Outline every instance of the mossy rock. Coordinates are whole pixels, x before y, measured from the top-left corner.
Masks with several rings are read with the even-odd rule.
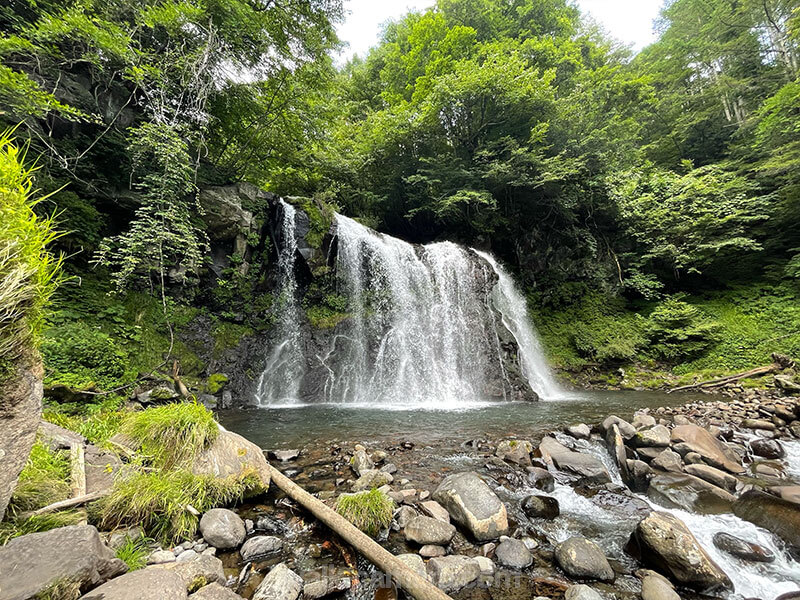
[[[229,379],[227,375],[220,373],[217,373],[210,375],[207,381],[206,388],[209,394],[216,394],[222,390],[226,386],[229,381]]]

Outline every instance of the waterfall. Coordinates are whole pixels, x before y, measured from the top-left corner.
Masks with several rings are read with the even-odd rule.
[[[301,345],[299,311],[297,296],[297,284],[295,274],[295,263],[297,252],[296,225],[296,209],[291,205],[280,199],[281,223],[278,242],[278,270],[279,276],[278,293],[274,300],[277,322],[275,343],[259,381],[256,396],[257,403],[262,406],[271,405],[298,403],[299,391],[304,371],[305,359]]]
[[[505,326],[514,336],[518,344],[520,364],[523,374],[531,386],[542,399],[553,399],[563,396],[548,366],[537,335],[529,317],[525,298],[517,288],[512,278],[497,262],[492,256],[486,253],[473,250],[491,265],[499,280],[494,292],[495,305],[501,313]]]

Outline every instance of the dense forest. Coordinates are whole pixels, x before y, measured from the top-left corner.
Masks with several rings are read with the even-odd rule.
[[[800,268],[798,166],[800,162],[797,6],[791,1],[676,0],[665,4],[658,22],[659,40],[635,55],[564,0],[442,0],[431,9],[387,24],[377,47],[337,69],[335,25],[344,13],[336,0],[271,2],[262,7],[246,1],[34,4],[19,0],[2,8],[0,117],[36,169],[37,213],[54,217],[70,283],[63,289],[55,324],[71,323],[89,294],[115,290],[163,297],[158,302],[210,307],[223,330],[234,312],[267,327],[270,303],[258,285],[232,268],[208,290],[195,286],[206,263],[207,232],[198,216],[197,189],[244,180],[286,196],[313,198],[380,230],[413,242],[449,239],[492,251],[513,268],[530,293],[531,306],[554,363],[567,369],[617,364],[680,365],[683,372],[724,371],[762,364],[772,350],[797,351],[797,278]],[[99,336],[76,325],[49,344],[64,345],[64,336]],[[344,307],[321,306],[323,317]]]

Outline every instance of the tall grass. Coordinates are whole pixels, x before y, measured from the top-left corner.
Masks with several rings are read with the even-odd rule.
[[[52,217],[41,217],[34,212],[34,206],[44,198],[35,198],[32,179],[34,170],[25,166],[25,153],[15,144],[11,129],[0,133],[0,358],[9,361],[16,360],[38,342],[43,322],[44,306],[59,282],[62,257],[53,255],[46,247],[60,235],[54,231]]]
[[[42,441],[36,441],[33,446],[29,458],[20,474],[18,482],[15,488],[8,507],[9,514],[15,515],[21,512],[34,510],[63,499],[69,497],[70,491],[69,477],[70,469],[69,459],[65,452],[52,452]]]
[[[373,489],[352,494],[342,494],[338,497],[335,509],[338,513],[358,528],[369,535],[374,536],[378,534],[380,530],[389,526],[392,520],[394,504],[390,497],[378,489]]]

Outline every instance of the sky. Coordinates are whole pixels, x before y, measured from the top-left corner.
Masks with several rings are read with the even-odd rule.
[[[339,37],[351,46],[343,52],[341,59],[343,63],[354,54],[365,55],[369,48],[377,44],[381,24],[390,19],[396,19],[412,9],[423,10],[433,5],[435,0],[345,0],[346,21],[338,27]],[[638,50],[655,40],[652,22],[657,16],[663,0],[576,0],[576,4],[586,13],[590,13],[611,35]]]

